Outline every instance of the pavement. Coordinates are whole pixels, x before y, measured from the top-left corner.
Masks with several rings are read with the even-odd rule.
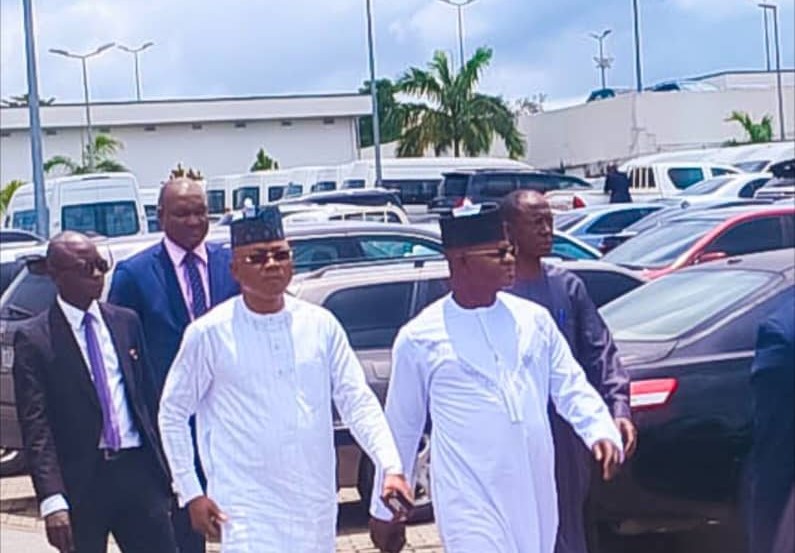
[[[31,482],[29,476],[14,476],[0,479],[0,553],[52,553],[56,550],[47,543],[43,521],[38,516],[37,507]],[[372,546],[367,528],[367,515],[360,506],[358,494],[355,490],[346,488],[340,491],[339,517],[336,553],[378,553]],[[407,533],[408,546],[404,549],[404,553],[443,553],[436,526],[432,523],[409,526]],[[108,553],[119,553],[119,550],[111,540]],[[218,544],[209,544],[208,552],[213,553],[219,551]]]

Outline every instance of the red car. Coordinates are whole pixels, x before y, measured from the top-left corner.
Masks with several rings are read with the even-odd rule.
[[[602,260],[642,272],[645,278],[654,279],[684,267],[730,257],[765,251],[795,247],[795,206],[749,206],[693,212],[671,220],[660,226],[642,233],[620,245],[604,256]]]

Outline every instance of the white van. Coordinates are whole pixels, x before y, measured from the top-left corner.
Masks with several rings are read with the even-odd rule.
[[[46,204],[49,212],[49,232],[51,236],[65,230],[96,233],[109,237],[143,234],[147,232],[147,218],[140,198],[137,180],[131,173],[98,173],[49,179],[45,183]],[[36,219],[33,184],[29,183],[17,190],[9,204],[5,227],[28,230],[35,230]]]
[[[472,157],[434,157],[430,158],[390,158],[382,159],[382,188],[397,190],[404,204],[426,204],[436,197],[444,173],[462,169],[483,169],[487,168],[500,169],[531,169],[532,167],[522,162],[504,158]],[[372,159],[351,162],[342,171],[342,188],[371,188],[375,186],[375,163]]]
[[[697,161],[679,161],[659,162],[648,164],[639,164],[630,160],[618,169],[630,177],[630,192],[634,201],[644,201],[648,196],[661,197],[670,197],[678,194],[692,185],[707,179],[723,175],[739,174],[743,172],[734,166]]]
[[[290,187],[285,193],[284,197],[287,198],[300,196],[307,193],[331,191],[337,190],[340,186],[341,182],[342,166],[298,166],[285,171],[289,174]]]
[[[160,186],[156,187],[141,187],[139,190],[139,195],[146,215],[148,232],[157,232],[161,230],[157,212],[160,190]]]
[[[232,210],[232,176],[219,176],[207,178],[206,193],[208,208],[208,212],[211,218],[215,217],[219,217]]]

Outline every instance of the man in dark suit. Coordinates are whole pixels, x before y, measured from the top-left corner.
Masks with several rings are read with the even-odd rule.
[[[109,266],[89,239],[77,232],[65,232],[51,240],[47,253],[47,266],[59,293],[50,308],[25,323],[15,334],[13,371],[17,408],[31,474],[50,543],[62,552],[99,553],[107,550],[108,533],[112,533],[124,553],[173,553],[176,547],[169,515],[171,503],[170,480],[146,399],[151,382],[144,340],[138,316],[128,310],[98,302]]]
[[[141,320],[151,359],[157,396],[150,399],[157,405],[167,373],[178,351],[185,329],[190,322],[202,315],[211,307],[239,293],[239,287],[230,272],[231,251],[218,245],[204,243],[209,229],[208,209],[205,192],[200,184],[188,178],[178,178],[166,182],[161,189],[158,205],[158,216],[165,235],[163,241],[119,263],[114,273],[109,295],[109,302],[134,309]],[[174,529],[181,553],[204,553],[204,539],[192,531],[187,513],[183,508],[174,512]],[[202,476],[197,457],[196,463]]]
[[[604,187],[604,193],[610,193],[610,203],[632,203],[630,191],[631,182],[628,176],[624,173],[619,171],[615,163],[608,166]]]

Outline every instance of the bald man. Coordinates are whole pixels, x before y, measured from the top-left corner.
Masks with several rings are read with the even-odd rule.
[[[50,544],[62,552],[99,553],[107,550],[108,536],[111,532],[124,553],[173,553],[176,547],[169,516],[171,494],[166,465],[146,401],[150,375],[141,324],[133,311],[98,302],[109,265],[86,236],[66,231],[52,239],[47,250],[47,268],[59,293],[49,309],[27,321],[15,334],[13,370],[17,409],[31,475]]]
[[[228,248],[205,242],[209,227],[208,209],[205,191],[200,183],[184,177],[167,181],[161,189],[158,205],[158,217],[165,236],[161,242],[118,264],[114,274],[109,295],[109,302],[133,309],[140,317],[150,353],[156,392],[150,400],[153,407],[159,404],[160,394],[170,366],[175,358],[185,330],[189,323],[201,316],[214,306],[239,293],[239,287],[230,272],[231,253]],[[175,511],[175,530],[181,553],[204,553],[203,538],[191,530],[188,516],[184,510]]]
[[[607,405],[622,436],[626,456],[630,456],[635,449],[636,432],[632,422],[629,401],[629,377],[621,365],[611,335],[582,282],[577,276],[563,268],[542,262],[542,258],[550,255],[553,242],[553,219],[550,207],[544,196],[534,191],[523,190],[512,193],[504,199],[502,213],[512,240],[516,248],[516,280],[512,289],[513,293],[547,308],[565,337],[573,355],[585,372],[589,382],[600,394]],[[555,553],[583,553],[587,551],[584,508],[594,464],[589,451],[583,446],[571,427],[554,410],[550,410],[551,421],[556,453],[556,474],[559,510],[559,527]]]

